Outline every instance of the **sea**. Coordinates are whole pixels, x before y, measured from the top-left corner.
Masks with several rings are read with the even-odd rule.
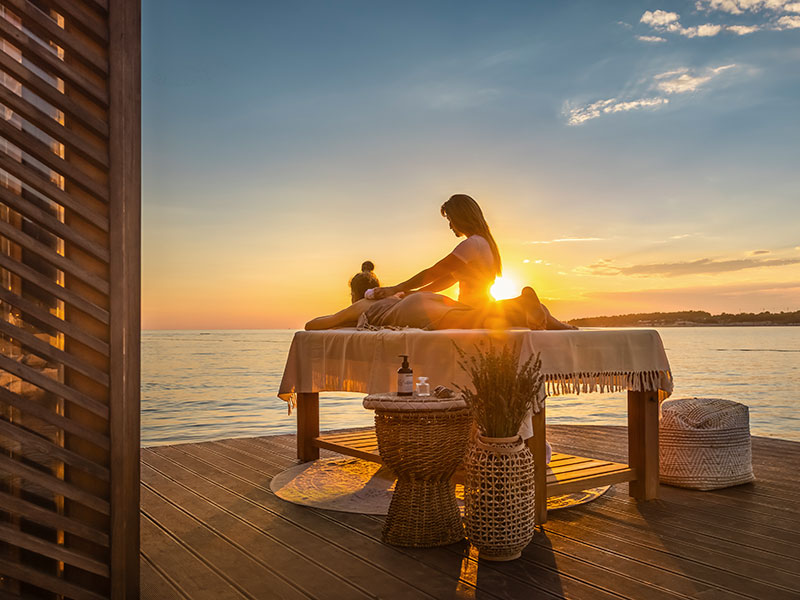
[[[230,438],[295,433],[295,417],[288,414],[287,404],[276,396],[294,330],[251,330],[171,331],[142,331],[142,446],[149,446]],[[800,441],[800,327],[658,327],[676,381],[673,398],[693,396],[726,398],[748,405],[752,434]],[[547,399],[547,423],[625,425],[628,414],[625,392],[619,393],[558,396]],[[363,395],[348,393],[320,393],[320,422],[322,430],[373,425],[373,413],[360,405]]]

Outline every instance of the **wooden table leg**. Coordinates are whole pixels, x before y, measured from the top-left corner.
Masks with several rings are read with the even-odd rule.
[[[654,391],[640,392],[628,391],[628,419],[629,465],[636,470],[636,480],[630,482],[629,487],[630,495],[638,500],[649,500],[658,498],[659,484],[659,408],[658,393]]]
[[[318,437],[320,432],[319,425],[319,393],[297,393],[297,453],[298,459],[304,462],[315,460],[319,458],[319,448],[313,444],[313,440]]]
[[[535,502],[535,523],[542,526],[547,520],[547,485],[546,473],[547,467],[546,462],[546,438],[545,407],[543,402],[540,412],[533,415],[533,438],[527,441],[533,452],[535,469],[534,474]]]

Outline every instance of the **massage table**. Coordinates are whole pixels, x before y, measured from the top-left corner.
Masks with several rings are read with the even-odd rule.
[[[660,402],[671,394],[673,385],[669,363],[658,332],[646,329],[557,331],[503,330],[456,330],[384,329],[373,331],[344,328],[324,331],[299,331],[293,338],[278,394],[297,415],[297,456],[302,462],[318,459],[320,447],[380,463],[374,431],[321,434],[319,424],[319,393],[328,391],[355,392],[366,394],[396,391],[396,373],[400,362],[398,355],[408,355],[415,377],[427,375],[432,389],[441,384],[451,388],[470,385],[467,374],[460,368],[457,346],[468,353],[480,346],[506,344],[516,349],[520,363],[540,352],[545,385],[529,422],[522,427],[534,435],[528,442],[534,456],[537,523],[547,522],[547,497],[628,481],[631,497],[643,501],[657,498],[659,482],[658,430]],[[628,463],[619,463],[555,453],[549,465],[545,465],[545,396],[552,402],[561,394],[627,391],[628,429]]]

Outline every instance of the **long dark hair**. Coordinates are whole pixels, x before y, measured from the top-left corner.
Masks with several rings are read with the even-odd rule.
[[[377,277],[373,272],[375,267],[371,261],[367,260],[362,263],[361,271],[355,275],[350,279],[349,284],[351,291],[351,297],[354,302],[363,298],[366,291],[372,288],[379,287],[380,283]]]
[[[488,225],[478,204],[472,197],[464,194],[454,194],[441,207],[441,214],[449,219],[454,228],[465,235],[481,235],[488,243],[494,258],[495,274],[499,277],[502,273],[502,264],[499,250]]]

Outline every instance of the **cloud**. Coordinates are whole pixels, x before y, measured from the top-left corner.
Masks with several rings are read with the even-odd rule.
[[[750,252],[750,255],[754,255],[752,256],[759,255],[770,254],[771,251],[767,250],[755,250]]]
[[[723,30],[723,26],[709,23],[701,25],[689,27],[682,26],[679,21],[680,15],[674,12],[669,12],[661,10],[654,11],[645,11],[639,21],[658,31],[664,33],[668,32],[675,33],[691,38],[696,37],[710,37],[715,36]]]
[[[705,24],[686,28],[681,28],[677,31],[682,35],[690,38],[697,37],[713,37],[720,33],[723,29],[722,25],[710,24]]]
[[[780,18],[776,22],[777,29],[783,30],[790,29],[796,29],[800,28],[800,16],[784,16]]]
[[[740,294],[744,295],[754,292],[772,292],[782,290],[800,290],[800,282],[753,282],[751,283],[737,283],[720,285],[673,287],[658,289],[647,289],[632,291],[618,290],[598,291],[584,293],[588,297],[602,297],[623,296],[633,293],[651,294],[670,293],[674,294],[691,293],[734,296]]]
[[[610,114],[651,107],[667,104],[670,100],[666,98],[651,97],[653,98],[643,98],[627,101],[619,101],[615,98],[598,101],[583,107],[568,107],[566,111],[568,118],[567,123],[570,125],[579,125],[587,121],[601,116],[604,114]]]
[[[573,308],[573,313],[585,315],[588,307],[597,314],[623,314],[627,312],[643,312],[681,310],[705,310],[716,313],[721,312],[749,312],[795,310],[799,308],[797,298],[800,291],[800,282],[756,282],[693,286],[673,286],[656,289],[628,289],[622,286],[617,287],[613,290],[584,292],[582,306]],[[560,306],[557,312],[562,313]]]
[[[761,26],[757,25],[746,26],[742,25],[731,25],[726,27],[726,30],[735,33],[740,36],[748,35],[749,34],[762,29]]]
[[[753,258],[720,260],[702,258],[695,261],[624,266],[616,267],[605,261],[600,261],[587,267],[581,268],[581,272],[597,275],[656,276],[673,277],[690,275],[723,273],[755,268],[775,267],[800,264],[800,259],[757,259]]]
[[[623,102],[619,102],[605,108],[603,112],[608,113],[624,112],[652,106],[656,106],[662,104],[667,103],[669,99],[663,98],[644,98],[641,99]]]
[[[693,76],[687,73],[683,73],[660,81],[657,85],[658,89],[668,94],[692,92],[711,79],[711,75],[703,76]]]
[[[568,125],[576,126],[604,115],[662,106],[671,102],[667,96],[686,93],[695,91],[700,87],[724,71],[734,68],[736,64],[730,64],[706,69],[700,73],[696,73],[684,67],[655,75],[650,83],[650,92],[648,96],[628,99],[610,98],[579,106],[566,103],[564,110]]]
[[[604,240],[605,238],[590,237],[586,238],[574,238],[561,238],[550,240],[540,240],[524,242],[527,244],[549,244],[556,243],[577,242],[600,241]]]
[[[694,92],[701,86],[723,71],[734,68],[736,64],[731,64],[705,70],[704,75],[694,75],[690,73],[688,69],[682,69],[666,72],[655,76],[654,79],[658,81],[655,88],[667,94],[676,94]]]
[[[646,42],[652,43],[667,42],[666,38],[658,36],[646,35],[637,35],[636,38],[641,41]]]
[[[639,21],[655,28],[660,27],[665,27],[672,23],[678,22],[679,14],[674,12],[670,12],[662,10],[656,10],[654,11],[645,11],[640,20]]]
[[[698,10],[713,11],[718,11],[736,15],[740,15],[746,12],[754,13],[758,13],[766,11],[777,12],[785,11],[792,12],[799,12],[796,0],[699,0],[694,4]]]
[[[673,33],[690,38],[715,36],[723,32],[728,32],[741,36],[766,29],[781,30],[800,28],[800,1],[796,0],[697,0],[695,6],[698,11],[711,12],[719,12],[735,15],[749,14],[762,19],[760,23],[730,25],[709,23],[685,27],[680,23],[680,14],[661,10],[645,11],[639,21],[660,33]]]

